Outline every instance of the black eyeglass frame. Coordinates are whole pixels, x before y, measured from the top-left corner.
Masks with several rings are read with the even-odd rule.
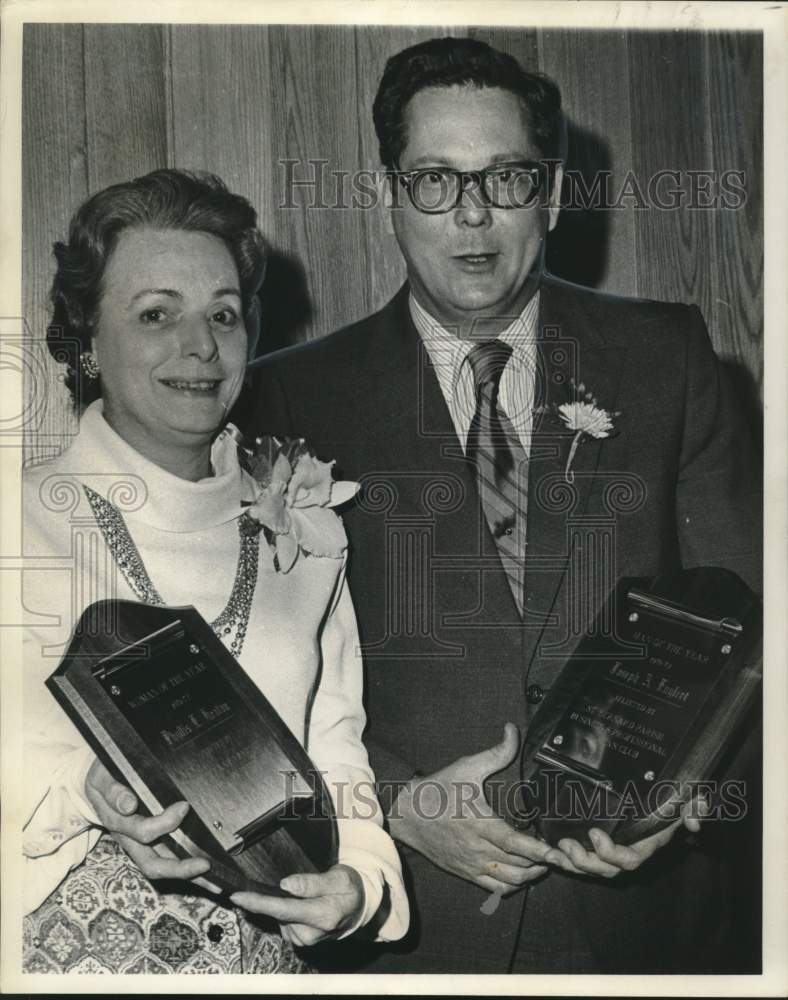
[[[481,208],[491,207],[508,210],[525,208],[531,206],[542,190],[547,177],[550,183],[547,191],[551,189],[556,167],[560,161],[556,160],[533,161],[528,159],[496,163],[478,170],[458,170],[446,167],[432,166],[407,171],[395,170],[389,172],[389,176],[396,179],[405,188],[412,206],[424,214],[445,214],[459,207],[465,194],[470,195],[472,207]],[[524,168],[536,173],[536,179],[531,196],[521,204],[500,205],[491,198],[486,185],[488,176],[503,172],[513,168]],[[453,203],[449,200],[439,207],[426,207],[414,198],[415,179],[430,173],[438,173],[453,178],[460,178],[456,197]],[[483,200],[474,201],[475,192],[479,192]]]

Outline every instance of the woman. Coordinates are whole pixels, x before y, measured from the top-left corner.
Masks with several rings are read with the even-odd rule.
[[[368,805],[371,774],[361,738],[364,723],[355,619],[344,576],[344,534],[327,507],[348,495],[347,484],[329,485],[328,467],[309,458],[287,471],[324,491],[321,513],[288,510],[287,475],[275,497],[280,504],[271,522],[271,498],[240,465],[233,432],[221,429],[243,383],[245,365],[256,341],[256,298],[264,268],[264,249],[253,208],[213,177],[165,169],[100,192],[83,204],[72,221],[67,244],[55,244],[54,315],[48,334],[52,355],[67,363],[67,383],[81,416],[78,435],[59,458],[25,473],[26,545],[48,570],[26,574],[25,601],[31,616],[25,655],[25,884],[30,914],[25,923],[25,971],[126,972],[234,972],[309,971],[294,946],[345,936],[377,916],[379,940],[395,940],[407,930],[407,907],[396,850],[383,830],[379,808]],[[306,748],[337,801],[341,790],[339,864],[323,875],[293,876],[283,882],[293,899],[237,893],[230,909],[193,883],[158,881],[159,893],[147,879],[200,879],[210,866],[202,859],[177,860],[151,845],[180,824],[189,806],[178,802],[154,818],[139,816],[134,793],[110,778],[44,686],[85,606],[104,596],[197,607]],[[250,509],[268,528],[264,535],[246,530]]]

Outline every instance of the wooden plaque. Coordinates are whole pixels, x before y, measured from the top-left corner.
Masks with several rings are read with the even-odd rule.
[[[737,575],[720,568],[697,568],[651,580],[623,580],[555,682],[529,728],[523,751],[523,827],[533,820],[537,832],[554,845],[561,837],[571,837],[589,845],[587,833],[592,826],[607,831],[617,843],[627,844],[642,839],[677,819],[679,803],[688,801],[699,782],[709,782],[722,758],[741,743],[760,712],[762,604]]]
[[[201,616],[191,607],[170,608],[120,600],[95,602],[81,616],[67,654],[46,684],[105,766],[119,780],[133,789],[144,813],[155,814],[178,800],[186,800],[192,806],[181,827],[165,840],[178,857],[208,857],[212,868],[200,882],[216,893],[252,890],[284,896],[277,883],[287,874],[327,870],[337,859],[337,832],[331,796],[302,746]]]

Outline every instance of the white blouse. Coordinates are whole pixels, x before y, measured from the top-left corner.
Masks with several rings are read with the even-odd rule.
[[[34,910],[86,855],[100,837],[99,821],[85,796],[85,778],[95,756],[43,683],[63,657],[81,612],[93,601],[105,598],[136,599],[107,549],[81,485],[85,484],[120,509],[150,578],[167,605],[193,605],[208,622],[218,617],[230,595],[238,561],[241,502],[254,499],[254,482],[239,465],[234,437],[225,430],[215,441],[211,454],[214,476],[195,483],[179,478],[145,459],[117,435],[104,420],[100,399],[84,412],[75,440],[60,457],[25,472],[23,545],[26,562],[24,594],[27,615],[24,653],[25,783],[24,835],[26,911]],[[385,882],[390,890],[391,912],[379,930],[378,940],[398,940],[407,930],[409,914],[397,850],[383,828],[381,811],[370,793],[374,780],[363,743],[362,671],[355,615],[345,578],[345,559],[300,556],[289,573],[276,572],[269,548],[261,536],[258,578],[240,662],[305,748],[330,789],[337,809],[340,862],[354,867],[363,879],[366,899],[363,916],[353,929],[368,922],[379,908]]]

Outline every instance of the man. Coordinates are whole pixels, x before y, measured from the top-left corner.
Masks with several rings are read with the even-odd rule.
[[[391,224],[407,266],[408,283],[382,311],[325,339],[261,359],[249,431],[302,435],[322,458],[337,458],[344,477],[362,480],[362,498],[345,516],[351,546],[350,575],[366,665],[368,744],[393,836],[400,842],[413,899],[413,925],[408,937],[392,949],[333,950],[326,960],[368,972],[722,972],[742,961],[730,947],[732,843],[719,843],[707,822],[694,847],[680,823],[629,847],[615,846],[604,833],[594,834],[594,851],[566,839],[553,849],[516,824],[509,790],[520,777],[517,727],[524,734],[579,635],[568,626],[570,611],[589,625],[616,579],[699,565],[727,566],[758,587],[757,476],[699,313],[696,308],[613,298],[558,281],[543,273],[544,240],[559,218],[562,134],[560,96],[555,85],[480,42],[446,37],[413,46],[388,60],[374,105]],[[616,433],[606,437],[562,435],[548,414],[572,399],[597,406]],[[590,554],[601,522],[613,540],[613,559],[595,563]],[[593,580],[577,605],[578,552]],[[572,543],[570,527],[591,526],[585,542]],[[623,484],[631,503],[610,501]]]

